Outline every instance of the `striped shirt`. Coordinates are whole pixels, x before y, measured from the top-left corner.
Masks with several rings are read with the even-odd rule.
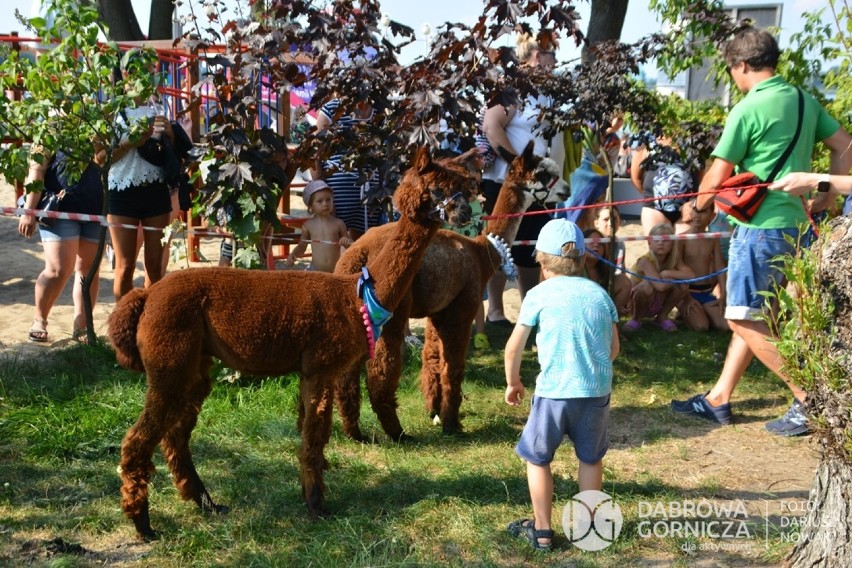
[[[343,160],[347,149],[342,149],[321,164],[324,171],[341,169],[323,179],[331,187],[334,198],[335,215],[343,221],[347,228],[362,232],[368,228],[380,225],[380,215],[378,211],[373,211],[361,204],[362,192],[361,171],[346,171],[342,169]],[[372,111],[368,118],[359,118],[350,114],[341,116],[336,120],[336,124],[339,128],[346,129],[353,128],[357,123],[371,120],[374,114]],[[337,98],[323,105],[320,111],[331,123],[335,123],[335,116],[340,106],[340,102]]]

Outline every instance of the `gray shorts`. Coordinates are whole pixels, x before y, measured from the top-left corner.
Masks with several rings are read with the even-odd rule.
[[[608,450],[608,428],[610,408],[610,394],[599,397],[564,399],[551,399],[533,396],[531,412],[515,450],[521,458],[535,465],[547,465],[552,462],[557,448],[561,445],[563,436],[567,435],[574,445],[577,458],[583,463],[592,464],[602,459]]]

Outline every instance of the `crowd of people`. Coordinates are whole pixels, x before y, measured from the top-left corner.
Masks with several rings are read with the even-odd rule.
[[[711,390],[671,404],[672,411],[724,424],[733,422],[732,396],[754,356],[787,384],[794,400],[788,412],[765,426],[773,435],[790,436],[808,433],[807,393],[785,376],[769,327],[761,318],[768,292],[785,283],[777,263],[778,255],[793,255],[808,214],[824,210],[835,195],[852,193],[852,138],[813,97],[805,93],[799,137],[795,138],[798,91],[775,72],[780,51],[772,34],[752,28],[735,35],[722,53],[732,82],[746,96],[731,110],[710,164],[701,173],[687,170],[671,140],[663,135],[648,139],[632,152],[628,174],[639,193],[650,199],[641,211],[642,232],[650,238],[647,251],[628,267],[623,242],[597,242],[617,235],[621,222],[617,207],[599,207],[592,216],[577,223],[544,215],[524,216],[517,238],[536,242],[513,247],[522,302],[517,322],[508,321],[503,301],[506,276],[498,272],[487,285],[487,312],[477,316],[475,339],[480,347],[487,347],[486,325],[513,328],[505,349],[506,403],[518,406],[525,391],[519,374],[522,351],[534,329],[540,368],[530,415],[516,449],[526,464],[534,517],[509,523],[508,530],[541,550],[552,547],[551,510],[553,487],[550,464],[565,434],[573,442],[579,463],[580,490],[601,488],[612,378],[612,361],[619,352],[619,333],[637,334],[649,322],[668,333],[678,331],[677,317],[688,329],[733,331],[721,376]],[[173,137],[172,127],[153,103],[137,101],[137,107],[126,109],[125,120],[153,116],[151,131],[135,144],[123,139],[109,178],[109,222],[116,259],[115,298],[129,291],[140,243],[144,241],[146,286],[163,277],[163,246],[158,232],[146,232],[140,240],[135,225],[165,227],[173,210],[170,190],[159,169],[146,162],[137,149],[151,137]],[[364,183],[374,172],[348,171],[342,165],[346,148],[338,148],[329,159],[316,165],[302,198],[312,217],[302,226],[302,240],[286,260],[290,267],[311,247],[311,270],[332,271],[343,248],[380,221],[363,203]],[[537,154],[559,158],[561,137],[546,138],[538,123],[539,107],[550,104],[546,97],[531,94],[525,99],[485,108],[481,132],[494,156],[482,170],[483,213],[490,214],[512,159],[531,141]],[[96,225],[60,220],[52,228],[41,227],[47,265],[36,283],[36,313],[29,339],[46,342],[50,308],[72,272],[85,272],[91,264]],[[754,217],[748,221],[727,219],[713,203],[717,188],[736,171],[748,171],[766,180],[787,144],[794,147]],[[374,109],[365,102],[347,114],[336,100],[321,107],[317,128],[348,127],[374,118]],[[520,34],[516,53],[523,67],[550,69],[555,63],[555,53],[528,34]],[[820,141],[831,151],[830,174],[809,173],[813,148]],[[701,233],[733,227],[729,248],[718,239],[676,240],[675,235]],[[602,151],[613,151],[617,162],[621,157],[616,128],[602,140]],[[32,237],[35,220],[25,215],[20,222],[20,234]],[[34,161],[31,179],[48,179],[50,169]],[[93,195],[99,191],[94,178],[84,176],[80,183]],[[805,208],[798,196],[816,189],[820,192]],[[75,285],[75,331],[84,325],[77,308],[78,292]],[[478,223],[464,234],[475,237],[482,225]],[[34,193],[26,203],[32,207],[39,199]],[[697,199],[678,196],[697,190]]]

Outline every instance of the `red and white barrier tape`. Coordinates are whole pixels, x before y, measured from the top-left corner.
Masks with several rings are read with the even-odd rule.
[[[65,219],[83,222],[96,222],[108,227],[116,227],[132,229],[138,229],[140,225],[109,223],[103,215],[51,211],[14,207],[4,207],[0,206],[0,214],[10,216],[16,216],[27,215],[37,217],[43,217],[59,219]],[[278,215],[279,219],[283,222],[287,222],[298,225],[301,225],[309,217],[297,217],[282,215]],[[190,229],[190,233],[202,233],[206,236],[215,236],[228,237],[233,236],[228,233],[198,231]],[[165,228],[159,227],[141,226],[142,229],[148,231],[163,231]],[[280,238],[271,236],[267,237],[262,238]],[[329,243],[326,241],[316,241],[318,242]]]
[[[714,239],[730,237],[732,233],[727,231],[720,232],[692,233],[686,233],[670,235],[658,235],[650,236],[640,235],[611,238],[612,237],[590,237],[584,239],[585,243],[608,243],[614,241],[618,242],[637,241],[666,241],[689,240]],[[537,243],[537,240],[517,240],[512,243],[513,246],[520,245],[533,245]]]
[[[13,216],[27,215],[38,216],[43,215],[52,218],[66,219],[85,222],[97,222],[103,225],[133,229],[138,229],[137,225],[107,223],[105,216],[99,215],[36,210],[32,209],[9,207],[0,207],[0,213]],[[607,237],[592,237],[584,240],[588,243],[608,243],[614,240],[620,242],[650,240],[660,241],[677,240],[692,240],[730,237],[731,232],[708,232],[697,234],[685,234],[646,236],[642,235],[619,237],[614,239]],[[232,233],[200,230],[190,228],[186,234],[203,237],[233,238]],[[295,217],[279,215],[279,219],[293,223],[300,224],[305,221],[307,217]],[[329,241],[312,239],[306,242],[321,244],[338,245],[339,241]],[[519,240],[512,243],[513,245],[535,245],[537,240]],[[163,231],[163,228],[142,226],[142,230]],[[280,239],[282,235],[264,235],[263,239]]]
[[[199,237],[209,237],[232,238],[234,234],[222,231],[208,231],[196,229],[189,229],[186,233]],[[313,239],[307,240],[301,240],[298,242],[306,242],[310,243],[336,245],[340,244],[339,241],[330,241]],[[290,236],[299,236],[294,233],[280,233],[282,234],[268,235],[263,236],[264,239],[281,239]],[[294,245],[299,243],[289,243]]]

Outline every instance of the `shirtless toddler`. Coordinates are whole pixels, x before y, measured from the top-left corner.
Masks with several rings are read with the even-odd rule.
[[[298,257],[302,256],[310,242],[312,252],[310,270],[329,272],[333,272],[341,253],[341,247],[347,247],[353,244],[343,221],[334,216],[333,194],[331,189],[323,180],[313,180],[307,184],[303,192],[303,200],[313,216],[302,225],[301,241],[292,251],[285,261],[288,266],[292,266]]]

